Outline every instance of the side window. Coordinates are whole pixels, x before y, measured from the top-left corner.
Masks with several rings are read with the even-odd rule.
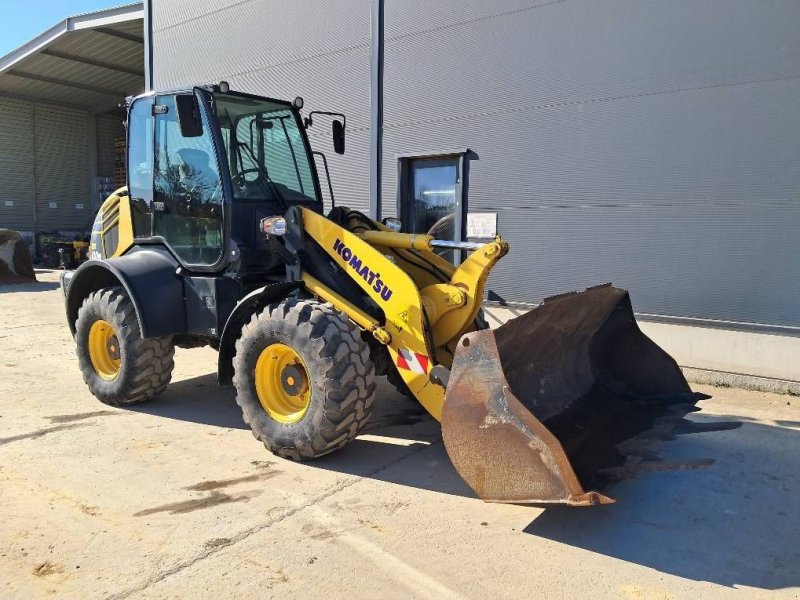
[[[461,179],[459,175],[461,156],[456,155],[443,157],[409,157],[400,159],[400,213],[406,232],[428,234],[438,239],[452,241],[461,241],[461,228],[463,209]],[[439,255],[454,263],[460,258],[454,250],[438,250]]]
[[[147,97],[136,100],[130,110],[127,127],[128,148],[127,153],[127,161],[128,185],[131,202],[134,237],[151,237],[151,208],[153,197],[153,120],[152,113],[153,97]]]
[[[198,136],[186,137],[182,135],[178,117],[175,96],[158,96],[155,102],[155,166],[153,212],[153,234],[163,237],[186,264],[208,266],[216,263],[221,256],[223,247],[222,210],[222,184],[210,129],[204,114],[202,120],[203,132]]]

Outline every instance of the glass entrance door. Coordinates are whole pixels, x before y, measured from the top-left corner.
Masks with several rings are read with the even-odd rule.
[[[409,159],[407,173],[408,179],[404,203],[406,228],[408,232],[428,234],[442,240],[454,241],[458,239],[456,225],[458,221],[456,217],[460,206],[458,194],[460,189],[458,173],[459,159],[455,157]],[[451,262],[455,261],[456,255],[454,250],[439,250],[439,254]]]

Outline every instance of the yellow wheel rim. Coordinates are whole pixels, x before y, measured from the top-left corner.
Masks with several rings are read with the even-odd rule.
[[[266,347],[260,354],[255,367],[255,386],[258,398],[262,406],[273,420],[286,424],[298,423],[304,416],[310,404],[311,393],[307,368],[298,354],[290,347],[281,343],[275,343]]]
[[[113,380],[119,373],[121,366],[120,350],[119,341],[113,328],[106,320],[97,320],[91,326],[88,337],[88,349],[91,362],[98,375],[107,380]]]

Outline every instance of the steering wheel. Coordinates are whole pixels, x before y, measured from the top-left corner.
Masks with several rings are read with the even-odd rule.
[[[231,177],[231,182],[234,183],[240,187],[245,183],[244,176],[250,173],[255,173],[260,174],[261,170],[257,168],[246,168]]]

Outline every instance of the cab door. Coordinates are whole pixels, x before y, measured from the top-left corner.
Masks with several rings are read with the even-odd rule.
[[[222,261],[224,249],[223,203],[223,181],[207,113],[201,105],[202,99],[195,93],[156,95],[152,109],[154,117],[154,145],[152,227],[153,236],[164,240],[181,262],[190,268],[197,267],[201,270],[207,270]]]

